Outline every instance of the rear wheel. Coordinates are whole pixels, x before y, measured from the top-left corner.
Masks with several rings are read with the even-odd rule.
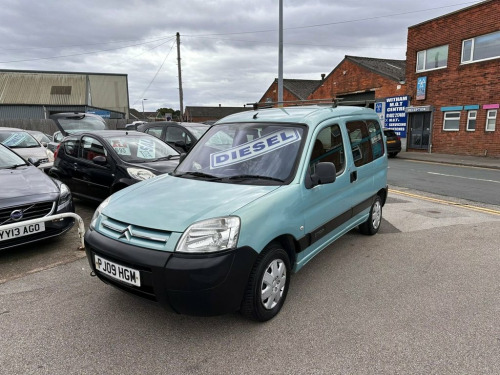
[[[389,157],[391,158],[395,158],[397,156],[398,152],[391,152],[393,153],[389,153]]]
[[[359,229],[362,234],[369,235],[373,235],[377,233],[380,227],[381,222],[382,218],[382,202],[380,197],[376,196],[371,208],[369,216],[367,221],[359,225]]]
[[[249,279],[246,291],[241,308],[241,313],[247,317],[261,322],[269,320],[278,314],[285,301],[289,286],[291,269],[289,259],[287,254],[280,244],[276,243],[270,243],[266,248],[256,262]]]

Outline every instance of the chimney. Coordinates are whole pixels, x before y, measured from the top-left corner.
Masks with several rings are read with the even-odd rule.
[[[321,74],[321,79],[324,80],[326,75],[327,74],[322,73],[324,74]]]
[[[219,109],[221,106],[221,104],[219,104]]]

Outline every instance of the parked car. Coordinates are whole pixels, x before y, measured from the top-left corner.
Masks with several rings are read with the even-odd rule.
[[[20,226],[12,229],[1,229],[2,226],[15,223],[21,224],[25,221],[59,213],[74,212],[72,196],[68,187],[64,184],[51,178],[6,146],[0,145],[0,179],[1,183],[0,196],[0,250],[33,242],[63,234],[71,228],[74,222],[73,218],[65,218],[61,220]],[[37,159],[30,158],[35,164]]]
[[[183,122],[181,123],[169,121],[162,122],[158,122],[146,123],[138,126],[136,130],[153,135],[161,139],[168,144],[173,147],[178,151],[182,153],[188,152],[202,135],[210,128],[210,125],[199,123],[195,123]]]
[[[41,144],[45,147],[53,140],[51,136],[40,131],[34,130],[25,130],[30,134]]]
[[[15,128],[0,127],[0,143],[12,149],[26,159],[31,158],[37,159],[37,167],[42,170],[47,172],[52,167],[54,159],[53,153],[44,147],[30,134],[26,131],[21,129]]]
[[[342,235],[357,227],[362,234],[372,235],[378,232],[381,223],[383,206],[387,197],[387,160],[384,138],[377,114],[369,108],[307,106],[267,109],[237,113],[218,121],[195,145],[173,172],[112,195],[97,208],[85,237],[87,257],[93,272],[103,281],[123,290],[170,307],[178,313],[201,315],[215,315],[239,310],[246,316],[259,321],[269,320],[279,312],[287,296],[291,273],[299,271],[308,261]]]
[[[400,138],[393,129],[385,129],[383,130],[387,140],[387,148],[388,156],[392,158],[396,157],[396,156],[400,151],[401,153],[401,142]]]
[[[154,177],[157,175],[173,171],[179,161],[179,153],[165,143],[150,135],[134,131],[101,130],[101,131],[81,132],[65,137],[56,150],[54,165],[49,174],[67,184],[70,188],[74,196],[90,200],[101,201],[113,193],[136,182]]]
[[[133,122],[125,125],[125,129],[128,130],[137,130],[137,127],[140,125],[148,123],[145,121],[135,121]]]
[[[102,117],[94,114],[77,112],[65,112],[51,115],[49,118],[54,121],[59,130],[54,133],[52,137],[52,141],[48,145],[48,149],[54,152],[59,144],[65,136],[83,131],[102,130],[108,129],[108,126]]]

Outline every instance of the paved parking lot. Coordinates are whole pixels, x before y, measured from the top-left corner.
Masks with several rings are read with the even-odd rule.
[[[298,274],[293,275],[287,301],[281,313],[274,319],[264,324],[250,322],[235,314],[206,318],[177,315],[112,288],[90,276],[86,259],[69,260],[81,256],[72,246],[62,246],[65,242],[78,245],[77,235],[64,237],[55,243],[66,248],[69,257],[59,265],[11,279],[0,285],[0,324],[2,328],[0,360],[4,372],[10,374],[57,374],[80,373],[133,374],[137,373],[232,374],[497,374],[500,367],[500,326],[497,321],[500,310],[500,215],[420,199],[394,192],[384,209],[384,221],[380,233],[369,238],[352,231],[317,256]],[[0,253],[0,270],[2,277],[9,266]],[[31,254],[32,249],[23,249],[19,256]]]

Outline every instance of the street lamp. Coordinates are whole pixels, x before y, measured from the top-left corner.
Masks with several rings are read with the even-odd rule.
[[[144,101],[149,100],[147,99],[142,99],[142,109],[143,119],[145,119],[144,110]]]

